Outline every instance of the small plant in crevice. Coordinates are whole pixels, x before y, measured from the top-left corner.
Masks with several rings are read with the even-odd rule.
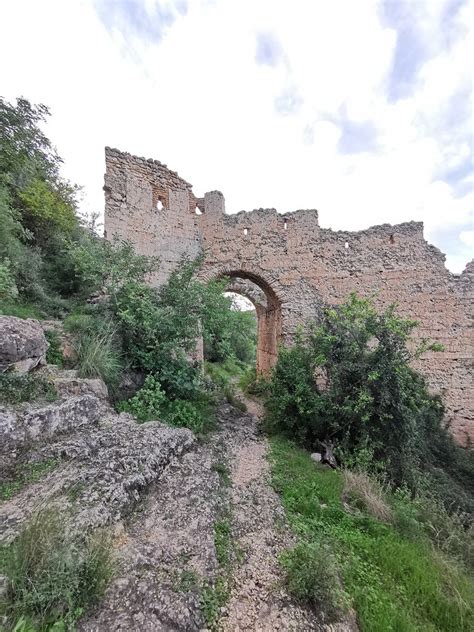
[[[9,500],[27,485],[34,483],[53,470],[59,465],[59,460],[51,458],[37,463],[28,463],[24,465],[18,466],[17,471],[9,479],[5,479],[0,482],[0,500]]]
[[[168,399],[158,379],[153,375],[148,375],[143,386],[133,397],[126,401],[119,402],[117,409],[122,412],[127,412],[133,415],[141,422],[159,420],[175,427],[187,427],[198,435],[204,435],[214,427],[214,418],[211,408],[211,398],[203,392],[198,397],[197,393],[194,399],[187,400],[183,399]]]
[[[62,367],[64,362],[63,351],[62,353],[61,342],[60,337],[57,331],[51,329],[44,332],[46,338],[49,344],[46,354],[46,360],[48,364],[53,364]]]
[[[126,401],[119,402],[117,407],[120,412],[126,412],[131,414],[136,417],[138,421],[143,422],[153,420],[159,420],[162,415],[164,403],[166,402],[166,395],[157,379],[154,375],[150,374],[146,378],[143,386],[133,397]]]
[[[211,470],[215,472],[219,475],[220,480],[224,487],[228,487],[231,486],[231,480],[229,467],[223,461],[219,461],[211,465]]]
[[[43,376],[36,373],[20,374],[13,372],[0,373],[0,403],[11,404],[18,404],[31,401],[42,400],[49,402],[55,401],[59,395],[53,383]]]
[[[230,593],[228,582],[223,576],[218,576],[213,583],[205,582],[201,588],[200,595],[200,604],[203,615],[207,625],[212,631],[217,630],[217,625],[220,615],[220,610],[228,601]]]

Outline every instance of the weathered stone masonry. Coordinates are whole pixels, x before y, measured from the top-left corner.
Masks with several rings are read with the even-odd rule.
[[[223,195],[217,191],[206,193],[203,198],[195,197],[191,185],[158,161],[146,160],[106,147],[105,195],[106,199],[105,222],[106,237],[120,236],[134,244],[139,253],[161,257],[161,269],[152,282],[158,284],[164,281],[184,254],[193,257],[204,251],[204,263],[200,274],[205,278],[230,276],[234,288],[255,303],[259,320],[258,369],[264,372],[275,362],[278,344],[290,342],[298,324],[304,323],[322,304],[336,304],[345,300],[351,291],[374,298],[380,308],[397,301],[400,313],[420,321],[417,336],[427,337],[444,345],[444,352],[427,354],[418,363],[434,391],[442,393],[447,409],[447,419],[459,443],[474,441],[474,407],[473,370],[474,358],[473,299],[474,261],[470,262],[461,276],[452,274],[444,267],[445,255],[424,240],[422,223],[413,222],[392,226],[386,224],[358,232],[333,231],[319,227],[317,210],[301,210],[283,215],[270,208],[226,215]]]

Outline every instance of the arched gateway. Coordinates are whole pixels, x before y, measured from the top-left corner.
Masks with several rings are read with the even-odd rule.
[[[141,254],[160,256],[161,267],[153,281],[157,285],[165,281],[184,254],[193,257],[204,252],[204,261],[200,274],[202,278],[229,277],[232,285],[238,284],[241,293],[252,294],[259,321],[258,369],[265,374],[275,362],[278,345],[290,343],[298,325],[310,319],[322,305],[336,304],[345,300],[351,291],[375,297],[376,304],[381,307],[397,301],[400,313],[420,321],[418,335],[442,343],[445,351],[426,354],[417,366],[427,376],[433,390],[442,393],[447,409],[447,419],[457,440],[462,443],[474,440],[474,402],[473,383],[474,336],[472,322],[474,262],[469,263],[462,275],[451,274],[444,265],[445,255],[424,240],[422,223],[411,222],[393,226],[386,224],[358,232],[334,231],[319,227],[317,210],[303,210],[283,215],[271,208],[226,215],[223,195],[217,191],[206,193],[203,198],[195,197],[190,184],[158,161],[136,157],[106,147],[105,199],[105,229],[107,239],[117,235],[131,242]]]

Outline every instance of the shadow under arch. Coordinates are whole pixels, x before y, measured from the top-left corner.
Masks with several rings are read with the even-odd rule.
[[[217,274],[215,278],[228,278],[229,282],[227,290],[241,295],[251,301],[255,308],[257,317],[257,342],[256,369],[257,375],[268,376],[272,368],[277,363],[278,351],[282,336],[282,302],[269,283],[257,274],[240,269],[222,270]],[[262,291],[266,300],[260,300],[259,295],[248,287],[249,282]],[[239,279],[248,283],[238,283]]]

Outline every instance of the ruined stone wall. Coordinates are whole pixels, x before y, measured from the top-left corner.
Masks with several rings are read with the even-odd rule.
[[[106,148],[106,170],[104,187],[106,202],[105,223],[105,235],[109,240],[118,237],[133,243],[140,254],[160,256],[160,270],[153,280],[153,284],[159,284],[165,280],[176,266],[182,255],[186,254],[193,258],[200,252],[200,232],[197,224],[195,211],[197,202],[192,192],[192,186],[174,172],[156,160],[135,157],[111,148]]]
[[[201,275],[205,278],[225,275],[250,281],[259,286],[266,296],[266,306],[259,316],[259,344],[262,367],[267,368],[275,361],[278,343],[290,342],[297,326],[313,316],[325,304],[336,304],[345,300],[351,291],[374,298],[380,308],[397,301],[401,314],[419,320],[418,337],[428,337],[444,345],[444,352],[426,354],[418,366],[428,378],[434,391],[441,392],[447,407],[447,418],[457,439],[463,443],[474,439],[474,404],[473,379],[474,337],[472,323],[474,264],[470,264],[462,275],[453,275],[444,267],[444,254],[424,240],[422,223],[411,222],[394,226],[384,225],[357,232],[335,231],[319,228],[317,210],[303,210],[281,216],[272,208],[226,215],[223,195],[216,191],[205,194],[204,198],[195,198],[190,185],[158,163],[107,150],[106,199],[106,228],[108,238],[116,233],[132,241],[140,252],[162,256],[163,265],[158,282],[166,277],[184,252],[194,257],[202,248],[205,254]],[[158,213],[154,202],[158,195],[164,198],[166,206]],[[196,205],[203,212],[199,215],[195,214]]]

